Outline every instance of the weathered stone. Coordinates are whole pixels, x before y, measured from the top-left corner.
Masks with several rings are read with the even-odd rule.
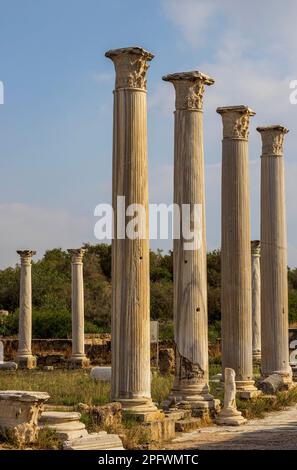
[[[282,375],[276,374],[272,374],[264,379],[264,380],[259,381],[259,387],[265,394],[269,394],[274,395],[278,392],[284,390],[288,390],[289,387],[291,382],[286,380]]]
[[[222,363],[223,369],[228,368],[234,369],[236,374],[236,384],[238,392],[253,393],[257,392],[253,378],[252,345],[251,264],[250,231],[249,170],[248,151],[249,119],[255,114],[248,106],[229,106],[217,108],[217,112],[221,115],[223,124],[222,159],[222,208],[221,212],[222,226],[222,241],[221,256],[222,272],[221,276],[222,282],[221,291],[222,329]]]
[[[90,374],[91,378],[95,380],[96,381],[105,381],[110,382],[111,380],[111,367],[103,367],[97,366],[92,368]]]
[[[200,427],[201,425],[201,419],[199,418],[193,418],[184,419],[176,421],[175,424],[175,431],[178,432],[190,432]]]
[[[170,409],[170,410],[165,412],[165,416],[173,419],[176,421],[183,419],[187,419],[191,417],[191,409],[187,410],[181,410],[177,408],[175,409]]]
[[[0,428],[5,432],[11,432],[20,445],[27,444],[34,442],[38,433],[38,419],[42,411],[44,402],[49,399],[48,393],[29,391],[14,391],[8,390],[6,391],[0,391]]]
[[[0,363],[0,370],[16,370],[18,367],[17,363],[10,361],[6,362]]]
[[[149,247],[148,210],[147,128],[146,75],[149,61],[153,58],[152,54],[138,47],[109,50],[105,55],[113,61],[116,73],[114,96],[113,170],[112,198],[115,227],[112,243],[112,386],[111,396],[113,400],[121,402],[125,411],[134,414],[141,414],[157,410],[151,399],[150,354]],[[123,195],[125,199],[124,208],[136,203],[142,210],[138,215],[138,233],[133,232],[133,236],[122,236],[121,232],[126,229],[126,218],[122,227],[118,220],[118,205],[123,203]]]
[[[174,349],[172,348],[167,348],[165,349],[160,349],[159,352],[159,370],[161,374],[165,375],[173,373],[175,369],[175,358]]]
[[[167,75],[162,79],[173,84],[176,96],[174,118],[175,123],[174,172],[174,204],[178,207],[184,223],[186,218],[184,207],[185,203],[189,205],[189,223],[195,224],[189,228],[194,231],[196,239],[191,241],[187,240],[184,233],[174,237],[173,262],[174,284],[174,331],[176,362],[175,378],[171,394],[179,400],[185,400],[194,404],[214,399],[209,393],[208,378],[208,330],[207,307],[206,250],[204,169],[203,130],[203,97],[205,86],[214,84],[214,80],[199,71],[192,71]],[[176,225],[181,225],[181,221],[177,221]]]
[[[17,361],[19,368],[23,368],[32,369],[36,367],[36,359],[32,354],[31,348],[32,336],[32,287],[31,272],[32,256],[36,254],[36,251],[25,250],[23,251],[17,251],[21,258],[20,290],[20,300],[19,323],[19,340],[17,356]]]
[[[274,374],[283,375],[285,382],[292,382],[292,372],[289,363],[288,332],[288,291],[287,268],[287,244],[285,198],[285,182],[283,148],[284,138],[288,131],[285,127],[278,125],[257,128],[261,135],[262,141],[261,170],[261,282],[262,352],[261,371],[264,378]]]
[[[110,427],[115,427],[121,424],[122,420],[122,407],[121,403],[113,402],[114,403],[109,403],[105,405],[99,406],[95,406],[83,404],[78,404],[78,410],[88,414],[92,417],[92,421],[97,425],[103,428]]]
[[[146,423],[144,425],[149,434],[149,440],[155,442],[159,443],[163,441],[164,442],[171,440],[175,437],[175,420],[169,416],[162,419],[157,420]]]
[[[68,251],[71,256],[72,282],[72,354],[69,363],[69,368],[88,368],[90,360],[86,357],[84,347],[84,296],[83,273],[83,257],[87,249],[80,248],[78,249],[69,249]]]
[[[124,450],[122,442],[119,436],[115,434],[108,434],[104,431],[97,433],[93,433],[86,436],[69,440],[63,443],[63,450]]]
[[[76,412],[50,411],[44,411],[41,416],[39,422],[39,428],[48,428],[55,431],[58,437],[61,441],[65,441],[69,440],[74,439],[88,435],[85,424],[80,421],[81,414]]]
[[[224,384],[225,386],[224,401],[224,405],[222,410],[216,419],[216,423],[220,425],[235,426],[245,424],[247,420],[242,416],[241,412],[237,410],[236,403],[236,392],[235,371],[230,368],[225,368],[224,375],[225,380]]]

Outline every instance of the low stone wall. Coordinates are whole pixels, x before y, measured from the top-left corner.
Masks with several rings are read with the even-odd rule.
[[[39,367],[48,366],[54,366],[58,368],[64,368],[67,364],[67,360],[71,357],[72,343],[72,339],[32,339],[32,352],[37,358],[37,364]],[[92,365],[107,366],[111,364],[111,334],[101,334],[99,335],[86,335],[85,342],[85,351],[87,356],[90,360]],[[173,341],[168,340],[159,342],[159,366],[161,373],[174,373],[174,346]],[[4,348],[4,356],[6,361],[11,361],[15,360],[18,346],[18,338],[8,338],[0,337],[3,342]],[[157,363],[157,348],[156,344],[151,344],[151,364],[154,368]],[[210,348],[210,357],[215,356],[218,347]]]

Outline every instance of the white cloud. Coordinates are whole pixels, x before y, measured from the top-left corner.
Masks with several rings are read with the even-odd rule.
[[[251,119],[250,146],[250,173],[252,237],[259,237],[260,160],[261,146],[260,137],[255,129],[257,125],[282,124],[292,130],[286,138],[285,155],[287,170],[286,175],[289,260],[290,265],[297,265],[297,244],[296,237],[297,229],[296,192],[297,166],[295,162],[297,106],[289,104],[289,81],[297,78],[296,55],[297,31],[296,27],[297,3],[293,0],[287,0],[282,8],[278,1],[262,2],[255,0],[240,2],[236,0],[200,0],[172,1],[164,0],[162,4],[166,17],[179,30],[184,41],[193,51],[193,68],[203,71],[215,79],[215,85],[205,91],[205,120],[204,125],[206,162],[221,161],[221,147],[220,143],[222,132],[221,120],[215,111],[218,106],[241,104],[248,104],[257,114]],[[207,238],[209,249],[220,245],[220,166],[206,165]],[[205,58],[205,47],[209,53],[209,59],[197,62],[197,50],[201,50]],[[173,104],[160,95],[159,106],[164,110]]]
[[[215,12],[216,4],[210,0],[182,0],[184,1],[176,0],[164,0],[162,3],[163,10],[168,19],[172,21],[179,29],[181,29],[187,41],[193,46],[202,45],[205,41],[204,32],[207,28],[208,20],[212,17]]]

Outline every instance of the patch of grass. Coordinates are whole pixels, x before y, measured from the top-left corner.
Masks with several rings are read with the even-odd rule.
[[[169,375],[163,376],[157,373],[153,373],[152,383],[151,388],[152,397],[153,401],[157,403],[159,407],[163,401],[167,398],[170,391],[172,387],[174,378],[172,375]]]
[[[1,444],[5,444],[5,447],[10,448],[18,448],[20,447],[17,439],[15,434],[12,430],[1,428],[0,429],[0,442]]]
[[[2,390],[30,390],[48,392],[50,396],[49,403],[53,403],[59,405],[65,405],[69,406],[76,405],[81,402],[91,405],[100,405],[110,401],[110,384],[103,382],[97,383],[91,379],[88,371],[56,370],[49,372],[34,370],[17,370],[16,372],[0,371],[0,386]]]
[[[284,410],[287,407],[297,403],[297,386],[288,391],[279,392],[274,396],[260,396],[252,400],[243,400],[237,399],[237,407],[247,419],[264,418],[266,413]]]
[[[38,436],[36,442],[31,446],[35,450],[61,450],[62,448],[62,444],[59,440],[55,431],[48,428],[44,428],[39,431]]]
[[[91,378],[88,370],[56,370],[48,372],[36,370],[18,370],[14,372],[6,371],[0,371],[0,388],[3,390],[30,390],[47,392],[50,396],[48,403],[59,405],[72,406],[82,403],[90,405],[101,405],[110,402],[110,384],[106,382],[96,382]],[[173,377],[169,375],[165,377],[153,372],[152,387],[152,397],[153,401],[159,404],[167,397],[173,383]]]

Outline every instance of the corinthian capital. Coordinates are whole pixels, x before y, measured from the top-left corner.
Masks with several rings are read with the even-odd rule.
[[[279,156],[283,156],[283,149],[284,137],[289,131],[288,129],[280,125],[274,125],[270,126],[262,127],[257,127],[257,131],[261,134],[262,142],[262,155]]]
[[[193,71],[187,72],[176,73],[164,76],[161,78],[165,81],[171,82],[174,85],[176,93],[176,101],[175,105],[177,110],[197,110],[201,111],[203,106],[203,97],[205,85],[210,85],[214,84],[214,80],[208,76],[198,71]]]
[[[130,88],[146,90],[146,73],[149,66],[147,62],[153,59],[154,55],[151,53],[139,47],[129,47],[118,49],[110,50],[105,53],[105,56],[111,59],[114,64],[116,73],[115,89],[123,88]]]
[[[21,260],[21,264],[28,265],[30,265],[32,260],[32,256],[36,255],[36,251],[30,250],[18,250],[17,252],[20,256]]]
[[[235,106],[221,107],[217,108],[217,113],[221,114],[223,123],[223,138],[236,139],[247,140],[249,135],[249,117],[256,114],[249,107],[242,105]]]
[[[79,249],[69,249],[67,250],[71,257],[72,264],[81,264],[83,261],[84,254],[86,253],[87,249],[81,248],[77,248]]]
[[[252,256],[260,256],[261,244],[262,243],[258,240],[255,240],[251,241],[251,252]]]

